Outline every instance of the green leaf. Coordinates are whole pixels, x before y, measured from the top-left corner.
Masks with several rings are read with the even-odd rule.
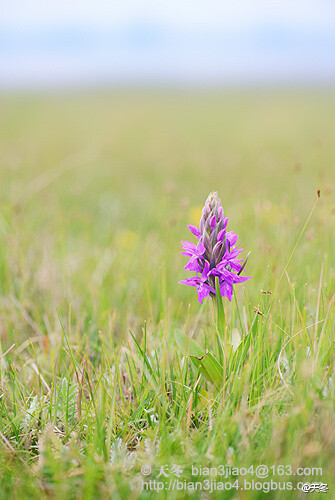
[[[244,363],[247,356],[248,351],[251,345],[251,341],[255,336],[257,332],[258,314],[256,313],[251,327],[248,334],[242,337],[241,341],[235,351],[232,357],[231,356],[231,361],[229,367],[229,372],[234,371],[239,371],[241,367]]]
[[[207,380],[212,384],[219,390],[222,386],[223,382],[223,367],[211,353],[207,352],[201,356],[195,356],[191,355],[190,358],[195,365]]]
[[[182,350],[184,353],[199,357],[201,357],[204,353],[204,349],[195,341],[190,337],[179,330],[176,330],[175,334],[175,338],[178,345]]]
[[[223,367],[213,355],[207,351],[204,354],[204,349],[195,341],[178,329],[175,333],[175,337],[177,344],[185,354],[189,354],[191,360],[196,367],[205,378],[219,390],[222,385],[223,377]]]

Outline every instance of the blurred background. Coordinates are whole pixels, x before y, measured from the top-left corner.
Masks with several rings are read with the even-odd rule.
[[[0,86],[4,88],[89,86],[96,85],[176,84],[181,85],[230,85],[294,83],[305,84],[333,84],[335,77],[335,3],[331,0],[283,0],[279,2],[237,0],[233,2],[214,0],[163,0],[159,1],[139,0],[114,1],[106,0],[86,1],[82,0],[54,1],[32,0],[28,2],[17,0],[2,0],[0,22]]]
[[[238,232],[245,254],[252,252],[247,268],[253,279],[237,288],[238,299],[251,308],[266,298],[260,290],[273,289],[316,199],[317,189],[322,190],[318,209],[292,261],[292,282],[311,283],[311,295],[317,292],[322,258],[334,255],[331,237],[334,220],[335,108],[335,3],[329,0],[235,1],[166,0],[152,1],[1,0],[0,25],[0,305],[0,334],[10,345],[12,335],[26,337],[33,324],[50,333],[59,327],[58,312],[68,325],[69,303],[75,331],[90,333],[94,342],[100,329],[114,329],[122,335],[131,326],[140,330],[143,320],[149,318],[154,332],[158,321],[170,311],[171,321],[184,322],[190,308],[199,309],[194,290],[176,283],[185,276],[185,258],[179,255],[181,241],[190,236],[185,224],[197,224],[208,193],[217,189],[230,220],[229,230]]]

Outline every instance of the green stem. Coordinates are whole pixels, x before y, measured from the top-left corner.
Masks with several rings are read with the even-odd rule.
[[[219,284],[219,279],[217,276],[215,279],[216,296],[215,294],[216,299],[217,321],[217,329],[222,338],[223,340],[225,336],[225,316],[223,304]]]
[[[215,279],[216,299],[217,321],[218,341],[221,345],[219,347],[220,358],[220,362],[224,361],[223,362],[223,378],[222,383],[224,384],[226,380],[227,358],[226,360],[227,352],[227,337],[225,317],[224,309],[223,304],[222,297],[219,284],[219,279],[217,276]],[[221,342],[219,339],[220,336]],[[223,397],[224,399],[224,392]]]

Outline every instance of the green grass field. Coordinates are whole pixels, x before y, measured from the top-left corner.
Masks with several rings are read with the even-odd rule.
[[[265,91],[251,92],[125,92],[31,96],[4,95],[0,96],[0,458],[0,499],[45,498],[67,499],[188,498],[305,498],[298,483],[328,483],[330,499],[335,488],[334,337],[335,100],[333,92]],[[199,305],[195,290],[177,283],[188,275],[179,240],[192,239],[185,224],[198,224],[202,206],[210,190],[218,190],[231,229],[239,234],[244,256],[251,251],[246,273],[253,279],[236,287],[234,301],[225,304],[229,338],[238,336],[251,342],[238,369],[227,373],[220,392],[206,382],[175,342],[175,331],[181,330],[215,353],[216,333],[211,300]],[[245,467],[248,474],[226,476],[201,474],[199,467]],[[179,489],[175,479],[185,484],[203,481],[196,491]],[[224,484],[225,491],[207,491],[204,480]],[[269,475],[260,480],[254,472],[258,464],[269,466]],[[142,483],[151,481],[161,482],[165,489],[159,492]],[[244,481],[262,484],[252,491]],[[264,492],[271,480],[278,489]],[[223,354],[228,367],[231,348]],[[301,475],[293,473],[299,468],[307,468]]]

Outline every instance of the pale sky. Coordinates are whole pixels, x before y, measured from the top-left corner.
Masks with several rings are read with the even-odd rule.
[[[220,0],[194,0],[190,1],[176,0],[94,0],[90,1],[84,0],[2,0],[0,4],[1,8],[1,15],[0,22],[2,26],[17,28],[23,27],[35,28],[66,25],[72,24],[84,26],[114,26],[139,20],[156,23],[160,23],[187,29],[194,27],[208,29],[216,29],[235,26],[240,27],[269,22],[287,23],[298,26],[324,27],[335,27],[335,6],[333,0],[281,0],[274,2],[267,0],[236,0],[232,1]]]
[[[73,82],[151,81],[216,81],[278,80],[335,81],[335,0],[280,0],[273,2],[266,0],[194,0],[190,1],[180,0],[57,0],[0,0],[0,86],[32,84],[65,84]]]

